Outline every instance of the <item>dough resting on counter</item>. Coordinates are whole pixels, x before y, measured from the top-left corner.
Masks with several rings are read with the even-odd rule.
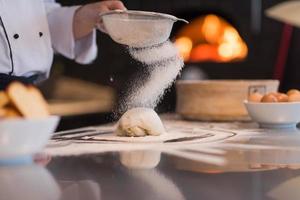
[[[116,134],[119,136],[139,137],[143,136],[152,135],[157,136],[162,134],[165,133],[165,129],[162,122],[157,114],[153,109],[147,108],[134,108],[132,109],[127,111],[121,118],[118,123]]]

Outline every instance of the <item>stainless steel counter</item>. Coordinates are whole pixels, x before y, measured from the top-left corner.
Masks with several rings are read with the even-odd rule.
[[[49,154],[47,158],[41,159],[35,165],[0,167],[0,199],[30,199],[93,200],[106,199],[110,200],[119,199],[169,199],[176,200],[203,199],[207,200],[214,199],[247,200],[253,199],[257,200],[264,199],[299,199],[300,191],[300,130],[263,130],[258,128],[256,124],[250,123],[211,123],[189,122],[183,121],[173,116],[164,116],[165,127],[172,132],[183,132],[199,135],[206,133],[206,137],[181,142],[167,143],[150,141],[149,143],[137,143],[95,140],[94,136],[84,136],[70,140],[52,141],[46,150]],[[100,133],[113,131],[113,126],[108,126],[90,127],[83,134],[90,135],[96,130]]]

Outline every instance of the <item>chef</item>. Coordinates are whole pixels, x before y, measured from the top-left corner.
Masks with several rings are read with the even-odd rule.
[[[114,0],[102,1],[82,6],[63,7],[54,0],[0,0],[0,89],[4,89],[11,82],[15,80],[30,84],[45,80],[49,75],[54,53],[58,53],[81,64],[87,64],[93,61],[97,57],[96,35],[95,27],[105,31],[98,17],[99,14],[110,10],[121,9],[126,9],[121,1]]]

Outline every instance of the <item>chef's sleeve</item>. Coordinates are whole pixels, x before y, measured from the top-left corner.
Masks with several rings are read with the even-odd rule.
[[[79,6],[63,7],[59,4],[54,1],[56,0],[44,0],[47,12],[48,21],[51,35],[52,45],[55,51],[59,53],[68,58],[73,59],[77,62],[83,64],[87,64],[92,62],[97,56],[96,34],[95,30],[87,36],[78,40],[75,40],[73,30],[73,21],[74,15]]]

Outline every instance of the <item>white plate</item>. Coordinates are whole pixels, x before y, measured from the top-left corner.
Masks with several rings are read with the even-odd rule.
[[[24,118],[16,119],[8,119],[0,120],[0,160],[22,158],[30,156],[41,151],[51,137],[57,126],[60,118],[57,116],[52,116],[42,119],[22,119]]]
[[[249,114],[253,121],[259,123],[262,128],[296,128],[296,124],[300,122],[300,102],[268,103],[256,103],[245,101],[244,104]]]

